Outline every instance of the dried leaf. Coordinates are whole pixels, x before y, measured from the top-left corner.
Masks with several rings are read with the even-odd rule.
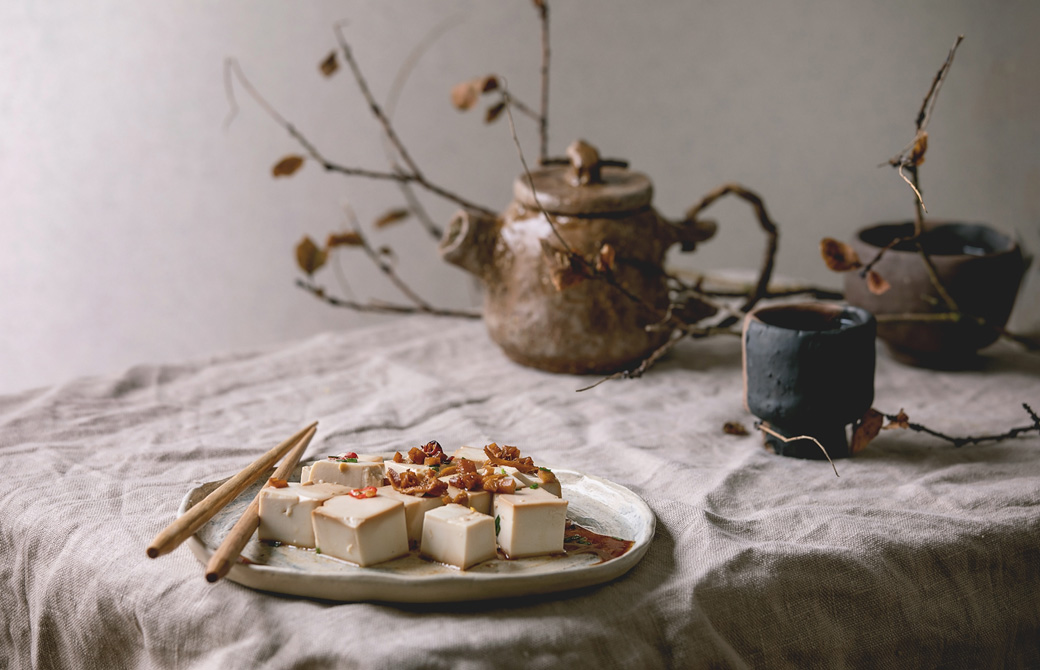
[[[486,124],[491,124],[501,115],[505,108],[505,103],[501,101],[487,108],[484,120]]]
[[[335,73],[339,68],[336,51],[332,51],[320,64],[320,71],[324,76],[329,77]]]
[[[464,111],[474,107],[482,94],[495,90],[499,87],[498,78],[494,75],[486,75],[458,83],[451,89],[451,96],[452,104],[458,109]]]
[[[921,130],[917,135],[910,156],[907,161],[907,165],[920,166],[925,160],[925,155],[928,145],[928,132]]]
[[[853,432],[852,441],[850,446],[850,450],[853,455],[858,453],[865,449],[873,439],[877,436],[881,429],[884,419],[884,415],[871,407],[857,423]]]
[[[723,432],[728,435],[741,436],[745,436],[749,435],[749,431],[739,422],[726,422],[723,426]]]
[[[888,291],[891,287],[890,283],[874,270],[870,270],[867,274],[866,279],[868,290],[875,295],[880,295]]]
[[[313,273],[324,265],[327,259],[327,252],[323,249],[319,248],[309,236],[305,236],[298,244],[295,251],[298,266],[308,275],[313,275]]]
[[[276,177],[291,176],[302,167],[304,161],[303,157],[296,155],[290,155],[283,158],[272,167],[272,175]]]
[[[386,212],[377,219],[375,221],[373,225],[377,228],[382,228],[407,219],[410,215],[410,210],[406,209],[393,209]]]
[[[900,429],[909,429],[909,418],[902,408],[901,408],[895,419],[891,421],[882,428],[886,430],[899,428]]]
[[[327,237],[326,244],[326,248],[332,248],[340,246],[363,246],[363,240],[360,234],[353,231],[331,234]]]
[[[862,265],[855,250],[849,245],[843,242],[830,238],[823,238],[820,243],[820,250],[822,258],[829,269],[836,272],[843,272],[855,269]]]
[[[596,268],[598,272],[614,271],[616,266],[616,253],[614,247],[609,244],[603,244],[600,249],[596,261]]]

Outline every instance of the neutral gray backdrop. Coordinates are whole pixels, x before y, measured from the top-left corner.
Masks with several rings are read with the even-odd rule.
[[[148,362],[168,362],[285,341],[323,330],[357,327],[376,318],[326,307],[294,287],[293,245],[304,233],[319,238],[342,225],[345,201],[367,222],[402,201],[393,186],[326,174],[311,163],[292,179],[272,180],[270,166],[298,147],[241,94],[241,111],[229,129],[222,70],[225,57],[234,56],[271,102],[338,163],[385,168],[379,129],[345,70],[327,81],[316,65],[336,45],[331,25],[341,19],[377,97],[384,99],[410,51],[444,20],[452,26],[417,64],[402,94],[394,121],[414,157],[435,181],[497,209],[507,204],[519,162],[504,122],[485,127],[476,111],[461,115],[448,104],[450,85],[475,75],[500,72],[520,99],[537,103],[538,20],[529,0],[411,2],[403,0],[291,3],[273,1],[135,3],[128,0],[8,0],[0,9],[0,393]],[[761,193],[782,230],[777,272],[831,287],[841,282],[820,263],[816,246],[823,235],[846,238],[865,223],[912,216],[912,196],[891,169],[876,167],[909,141],[922,97],[957,33],[967,34],[938,104],[922,181],[932,216],[987,221],[1017,233],[1034,252],[1040,243],[1040,3],[915,0],[812,2],[567,0],[552,5],[551,152],[559,154],[570,141],[581,136],[654,178],[658,209],[674,217],[721,181],[738,181]],[[376,240],[397,248],[401,273],[438,305],[477,305],[478,297],[462,273],[439,262],[433,244],[413,223],[376,233]],[[695,269],[758,267],[763,239],[745,206],[727,202],[711,210],[722,226],[717,240],[675,263]],[[356,255],[343,256],[343,272],[358,297],[395,298],[392,289]],[[1013,323],[1035,331],[1038,279],[1032,268]],[[536,155],[534,128],[519,118],[528,157]],[[433,215],[446,222],[455,207],[427,198]],[[328,269],[320,279],[338,286]]]

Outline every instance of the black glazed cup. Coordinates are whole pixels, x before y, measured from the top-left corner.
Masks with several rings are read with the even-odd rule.
[[[750,412],[764,421],[774,431],[788,438],[806,434],[819,440],[831,458],[850,456],[846,427],[863,416],[873,402],[874,388],[876,319],[868,311],[858,307],[821,303],[799,303],[764,307],[749,313],[745,319],[742,338],[745,405]],[[823,459],[825,455],[814,442],[803,439],[786,442],[766,433],[766,442],[777,454],[802,458]]]

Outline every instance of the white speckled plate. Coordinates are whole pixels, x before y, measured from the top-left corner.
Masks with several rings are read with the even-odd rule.
[[[289,546],[269,546],[252,539],[241,554],[246,561],[235,564],[226,578],[245,586],[261,590],[335,601],[376,601],[408,603],[470,601],[557,592],[603,583],[623,575],[644,556],[655,533],[655,517],[647,505],[633,492],[613,482],[581,473],[553,468],[561,482],[564,498],[569,501],[567,518],[597,533],[633,541],[633,546],[620,557],[602,562],[592,554],[555,555],[513,560],[489,560],[465,571],[419,558],[417,553],[365,569],[316,552]],[[204,565],[259,490],[259,483],[244,492],[187,541],[194,554]],[[202,483],[185,496],[178,514],[182,514],[224,481]],[[294,479],[299,480],[299,468]]]

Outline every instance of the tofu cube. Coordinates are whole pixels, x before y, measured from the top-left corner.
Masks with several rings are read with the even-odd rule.
[[[457,504],[450,504],[430,511],[426,514],[421,543],[421,554],[437,561],[465,569],[482,562],[497,557],[494,521],[490,516],[476,512]]]
[[[306,548],[315,547],[311,513],[330,498],[347,493],[350,489],[333,484],[305,485],[290,482],[287,487],[281,488],[267,487],[261,490],[259,502],[259,521],[258,536],[260,540],[274,541]]]
[[[486,461],[487,457],[482,447],[461,446],[452,455],[453,459],[457,459],[464,458],[474,462],[478,467]]]
[[[430,466],[420,464],[404,463],[398,463],[390,460],[386,460],[383,465],[387,471],[393,470],[399,473],[407,471],[414,471],[418,472],[431,470]]]
[[[409,549],[404,507],[400,500],[381,495],[375,497],[359,499],[347,495],[331,498],[312,513],[316,548],[321,552],[366,567],[406,555]]]
[[[310,468],[306,481],[313,483],[330,483],[337,484],[351,488],[363,488],[369,486],[379,487],[383,484],[384,470],[381,462],[364,462],[360,460],[356,463],[340,462],[328,460],[314,462]]]
[[[429,497],[414,496],[398,492],[388,485],[377,489],[378,495],[400,501],[404,508],[409,546],[418,547],[421,541],[425,515],[428,511],[444,506],[444,502],[439,496]]]
[[[562,552],[568,502],[541,489],[517,489],[516,494],[496,494],[493,499],[493,515],[498,528],[497,537],[498,544],[509,558],[517,558]]]
[[[541,489],[557,497],[562,497],[562,488],[558,478],[548,483],[542,482],[538,474],[526,474],[517,471],[511,474],[519,486],[527,488]],[[511,471],[511,468],[506,469]]]

